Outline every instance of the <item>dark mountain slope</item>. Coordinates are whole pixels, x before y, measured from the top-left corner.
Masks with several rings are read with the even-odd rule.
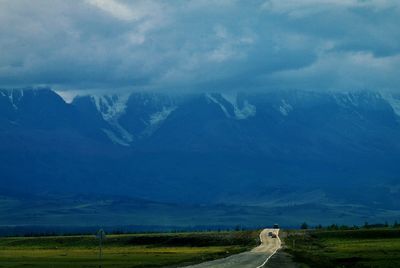
[[[398,209],[400,146],[400,119],[397,109],[399,101],[396,97],[367,92],[340,93],[292,92],[221,94],[217,93],[184,95],[172,95],[153,93],[135,93],[127,95],[89,96],[78,97],[70,104],[65,103],[56,93],[48,89],[26,90],[0,90],[0,161],[1,181],[4,189],[28,193],[44,194],[112,194],[178,203],[282,204],[313,204],[317,203],[374,206],[386,209]]]

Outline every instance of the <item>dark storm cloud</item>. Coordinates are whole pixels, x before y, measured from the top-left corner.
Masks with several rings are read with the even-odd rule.
[[[50,85],[63,90],[97,89],[122,90],[127,88],[181,90],[265,90],[285,88],[350,90],[355,89],[395,90],[400,81],[400,29],[400,5],[398,1],[380,0],[286,0],[238,1],[232,0],[154,1],[150,0],[136,1],[108,0],[64,1],[51,0],[29,1],[25,0],[13,1],[2,0],[0,4],[0,86]]]

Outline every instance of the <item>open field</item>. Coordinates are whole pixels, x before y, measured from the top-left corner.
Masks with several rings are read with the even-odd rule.
[[[239,232],[220,232],[186,233],[147,234],[113,235],[108,236],[104,244],[103,267],[115,267],[119,268],[126,267],[175,267],[188,264],[197,263],[218,258],[248,250],[258,244],[258,231],[243,231]],[[98,267],[98,242],[94,236],[55,236],[53,237],[20,237],[0,238],[0,267]]]
[[[328,231],[324,230],[300,231],[289,231],[285,241],[287,248],[286,250],[294,256],[296,261],[306,264],[311,267],[400,267],[400,229],[386,229],[368,229]]]

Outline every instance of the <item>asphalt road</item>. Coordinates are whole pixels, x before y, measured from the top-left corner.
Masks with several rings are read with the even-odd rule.
[[[225,258],[186,267],[187,268],[247,268],[260,268],[264,266],[268,261],[270,257],[274,255],[281,246],[281,241],[278,236],[279,232],[279,229],[264,229],[260,234],[260,238],[261,242],[260,246],[256,247],[252,251],[234,255]],[[277,238],[273,238],[267,234],[270,232],[277,234]]]

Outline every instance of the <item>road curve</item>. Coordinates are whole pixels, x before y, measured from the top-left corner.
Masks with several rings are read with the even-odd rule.
[[[281,241],[279,238],[279,229],[264,229],[260,234],[261,244],[257,247],[250,251],[230,256],[226,258],[216,260],[195,265],[189,266],[184,267],[186,268],[250,268],[262,268],[268,261],[278,250],[281,246]],[[269,232],[275,233],[276,238],[269,237]]]

